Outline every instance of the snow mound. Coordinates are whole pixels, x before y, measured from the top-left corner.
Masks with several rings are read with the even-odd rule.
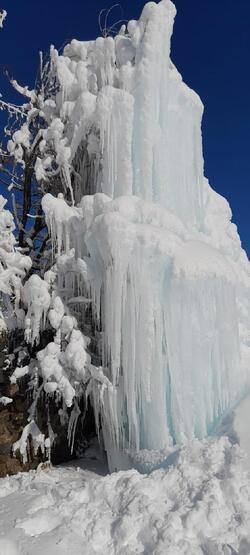
[[[132,555],[136,554],[159,555],[217,555],[248,554],[250,550],[250,460],[246,458],[238,443],[246,436],[246,429],[241,434],[244,412],[250,401],[248,397],[224,423],[224,431],[227,435],[212,437],[202,441],[194,440],[168,454],[159,469],[147,474],[141,474],[136,470],[120,471],[103,477],[83,468],[89,462],[82,460],[82,468],[71,466],[35,471],[3,479],[0,483],[0,494],[2,498],[0,509],[0,531],[23,548],[21,552],[27,555],[39,554],[64,555],[71,553],[75,555]],[[14,530],[11,524],[14,518],[16,523]]]
[[[46,509],[41,509],[36,512],[35,516],[24,520],[16,524],[16,528],[22,528],[26,535],[32,536],[36,536],[44,533],[48,533],[55,529],[55,528],[61,524],[61,519],[59,515],[56,515]]]
[[[5,555],[21,555],[21,553],[17,545],[12,541],[8,539],[0,538],[0,554]]]

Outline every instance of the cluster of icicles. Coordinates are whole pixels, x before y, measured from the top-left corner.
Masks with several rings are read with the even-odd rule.
[[[62,196],[45,195],[43,207],[53,242],[57,271],[57,293],[48,316],[57,333],[52,353],[45,349],[41,366],[47,378],[46,392],[54,392],[58,365],[63,366],[63,373],[71,376],[71,383],[84,381],[84,373],[91,368],[86,340],[78,330],[79,317],[83,326],[87,306],[91,304],[93,322],[99,331],[102,369],[93,367],[94,377],[102,386],[92,389],[92,401],[98,426],[100,422],[110,468],[124,468],[132,464],[135,453],[151,450],[168,452],[173,445],[197,437],[202,438],[211,432],[221,417],[243,393],[249,381],[248,375],[250,356],[249,309],[250,273],[249,262],[241,244],[227,201],[212,190],[203,174],[201,123],[203,107],[199,97],[185,85],[170,59],[170,45],[175,9],[170,0],[162,0],[158,4],[151,2],[146,5],[138,22],[132,21],[116,36],[83,43],[73,40],[60,56],[54,49],[52,55],[60,90],[48,107],[52,123],[44,136],[43,152],[52,140],[65,185],[71,190],[75,204],[70,206]],[[47,158],[41,158],[37,165],[37,179],[46,179]],[[60,349],[62,334],[69,344],[63,354]],[[55,368],[51,379],[52,365],[46,366],[47,356],[53,357]],[[70,314],[73,307],[78,314],[78,325]],[[26,333],[37,333],[34,321]],[[75,402],[69,388],[69,402]],[[39,319],[46,304],[43,299]],[[57,299],[63,296],[63,304]]]

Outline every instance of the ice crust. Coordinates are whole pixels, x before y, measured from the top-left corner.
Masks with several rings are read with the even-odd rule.
[[[48,101],[45,107],[52,121],[44,138],[43,152],[53,142],[65,187],[70,190],[75,205],[70,206],[63,197],[44,196],[43,205],[58,262],[68,266],[77,278],[64,274],[69,299],[75,297],[75,279],[77,279],[78,299],[91,298],[93,316],[102,332],[103,369],[110,385],[92,393],[97,423],[101,414],[102,431],[111,469],[129,466],[135,453],[141,450],[164,450],[195,437],[203,439],[249,386],[250,337],[249,316],[250,267],[235,226],[231,221],[231,210],[226,200],[213,191],[204,176],[201,128],[203,106],[199,97],[185,85],[170,59],[170,45],[175,9],[170,0],[163,0],[157,4],[151,2],[146,5],[139,21],[132,21],[115,37],[102,37],[90,42],[72,41],[60,56],[54,48],[51,53],[60,88],[54,102]],[[37,177],[45,177],[50,159],[45,156],[37,163]],[[71,172],[72,165],[77,168],[77,176]]]

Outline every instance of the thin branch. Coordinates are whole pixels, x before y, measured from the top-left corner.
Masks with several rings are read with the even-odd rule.
[[[23,110],[19,107],[18,106],[13,104],[8,103],[4,102],[6,101],[0,100],[0,109],[6,109],[11,112],[13,111],[14,112],[19,113],[22,117],[27,116]]]
[[[27,86],[23,87],[24,86],[19,85],[15,79],[10,79],[10,82],[14,89],[23,96],[27,97],[28,98],[33,102],[36,100],[36,94],[34,91],[30,91]]]

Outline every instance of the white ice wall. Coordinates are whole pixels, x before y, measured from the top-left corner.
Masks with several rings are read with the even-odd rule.
[[[51,52],[62,90],[56,97],[57,113],[63,123],[57,146],[66,183],[72,161],[79,163],[78,192],[89,179],[89,189],[97,194],[83,198],[78,208],[65,207],[65,220],[61,214],[55,227],[59,234],[60,251],[74,247],[76,259],[86,254],[84,261],[94,315],[102,330],[104,370],[110,381],[110,387],[94,399],[96,411],[100,411],[104,436],[112,468],[126,464],[114,455],[145,449],[167,449],[175,442],[181,442],[193,437],[203,437],[211,431],[221,417],[244,392],[248,383],[249,359],[249,263],[240,243],[236,228],[231,222],[231,213],[228,203],[211,189],[203,174],[201,123],[203,107],[199,97],[185,85],[170,59],[170,45],[175,9],[170,0],[163,0],[157,4],[151,2],[146,5],[139,21],[132,21],[115,37],[100,38],[89,43],[72,42],[66,47],[62,56]]]

